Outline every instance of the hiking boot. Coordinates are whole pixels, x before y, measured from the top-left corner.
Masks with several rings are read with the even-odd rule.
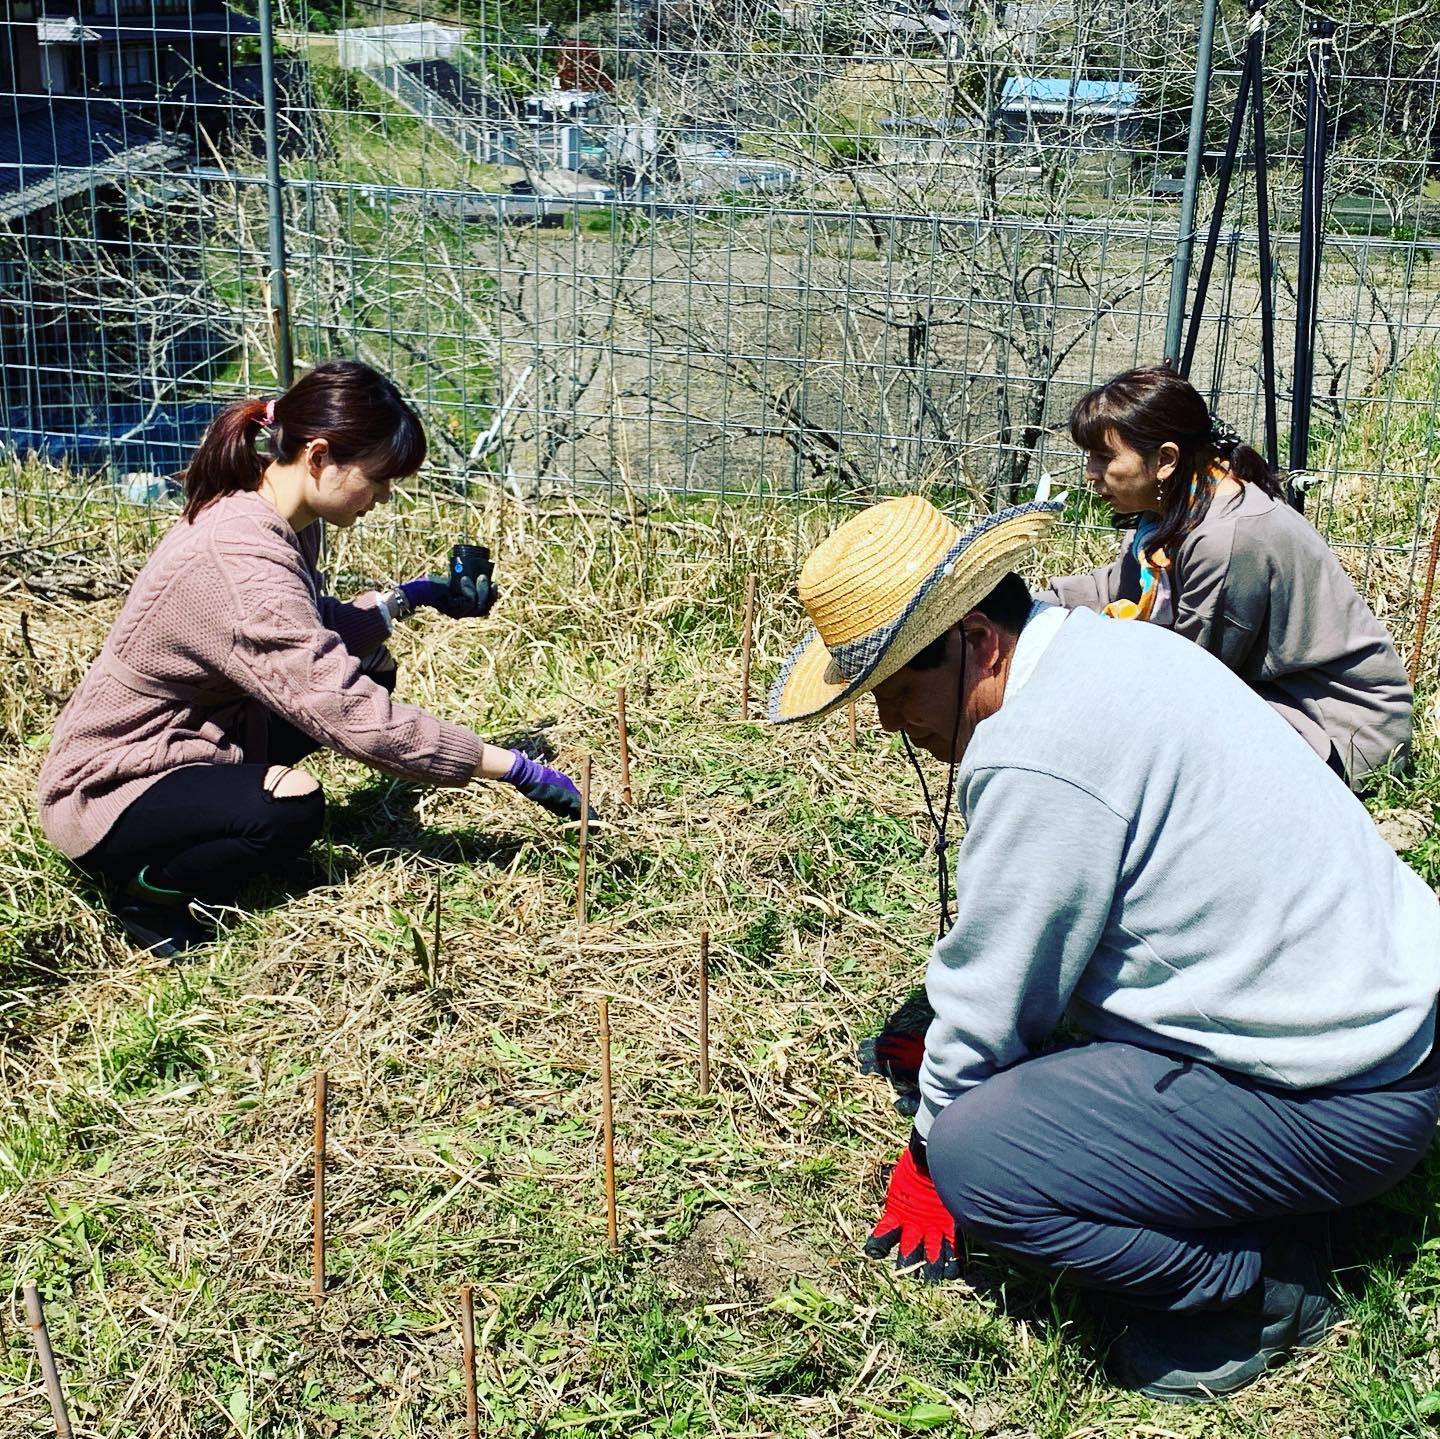
[[[121,926],[140,948],[160,958],[174,958],[212,942],[214,938],[214,930],[191,913],[189,895],[159,885],[148,875],[148,867],[139,872],[126,886],[125,900],[117,909],[116,916]]]
[[[1129,1323],[1111,1349],[1110,1362],[1120,1383],[1155,1400],[1178,1403],[1204,1402],[1234,1394],[1286,1359],[1295,1349],[1316,1346],[1344,1315],[1328,1294],[1325,1280],[1312,1252],[1291,1240],[1279,1240],[1262,1252],[1262,1280],[1237,1302],[1224,1308],[1173,1314],[1131,1310]]]

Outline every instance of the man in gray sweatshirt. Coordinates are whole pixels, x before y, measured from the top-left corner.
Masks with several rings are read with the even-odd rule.
[[[893,516],[808,561],[800,588],[825,644],[828,615],[883,616],[868,638],[830,643],[823,686],[797,649],[772,697],[772,718],[785,723],[872,689],[882,726],[956,767],[954,801],[968,828],[954,876],[955,921],[934,946],[926,981],[935,1016],[926,1036],[916,1126],[868,1249],[940,1277],[956,1272],[956,1233],[1147,1312],[1117,1339],[1111,1359],[1123,1379],[1155,1398],[1193,1401],[1235,1392],[1293,1349],[1318,1342],[1339,1316],[1315,1259],[1287,1234],[1286,1219],[1359,1203],[1389,1188],[1420,1160],[1440,1115],[1440,1056],[1434,1051],[1440,968],[1440,906],[1430,888],[1391,853],[1360,803],[1276,713],[1212,656],[1163,629],[1032,604],[1021,580],[978,564],[969,593],[953,577],[999,516],[918,564],[886,556],[902,526]],[[910,593],[871,604],[873,586],[894,586],[900,573]],[[1087,1040],[1056,1043],[1062,1016]],[[949,582],[948,603],[927,606],[928,593]]]

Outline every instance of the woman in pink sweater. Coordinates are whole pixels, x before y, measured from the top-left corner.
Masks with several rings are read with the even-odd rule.
[[[60,715],[39,782],[39,816],[47,836],[59,850],[118,891],[120,922],[144,947],[166,957],[208,940],[211,931],[190,910],[190,901],[227,902],[247,880],[304,852],[322,830],[325,797],[315,779],[292,765],[318,748],[326,747],[403,779],[461,787],[479,778],[504,782],[563,818],[579,818],[579,793],[570,778],[519,753],[487,744],[469,729],[391,699],[395,668],[383,644],[395,622],[424,605],[458,618],[486,614],[494,597],[485,579],[456,600],[445,582],[423,578],[343,603],[327,594],[317,564],[320,520],[344,528],[390,497],[393,481],[415,473],[427,453],[420,419],[391,382],[363,364],[339,360],[316,367],[277,400],[234,403],[215,419],[186,471],[186,509],[142,569],[94,664]]]

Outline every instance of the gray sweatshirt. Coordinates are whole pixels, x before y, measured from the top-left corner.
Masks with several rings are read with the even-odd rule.
[[[1179,547],[1172,572],[1173,630],[1215,655],[1273,705],[1324,759],[1334,747],[1354,784],[1395,761],[1404,762],[1410,745],[1413,697],[1408,679],[1387,632],[1356,591],[1321,535],[1291,507],[1249,484],[1237,494],[1219,500]],[[1140,574],[1131,549],[1132,531],[1115,563],[1088,573],[1054,579],[1040,598],[1071,608],[1101,609],[1118,598],[1138,599]]]
[[[968,826],[956,872],[956,924],[933,949],[926,986],[936,1014],[927,1034],[917,1127],[922,1135],[956,1095],[1043,1047],[1064,1014],[1090,1035],[1183,1054],[1284,1087],[1369,1087],[1407,1075],[1430,1051],[1440,979],[1440,904],[1428,886],[1393,855],[1361,804],[1278,715],[1210,654],[1160,627],[1038,607],[1017,645],[1002,707],[978,725],[957,778],[957,802]]]

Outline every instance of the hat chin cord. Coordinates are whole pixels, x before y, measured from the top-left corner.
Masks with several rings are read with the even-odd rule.
[[[966,669],[966,650],[962,627],[961,659],[955,716],[950,748],[946,789],[941,814],[937,817],[931,794],[908,732],[901,730],[902,744],[919,780],[927,813],[935,833],[935,839],[940,917],[937,938],[943,938],[952,925],[950,907],[951,881],[948,863],[948,843],[947,832],[951,809],[957,764],[956,749],[963,707]]]

